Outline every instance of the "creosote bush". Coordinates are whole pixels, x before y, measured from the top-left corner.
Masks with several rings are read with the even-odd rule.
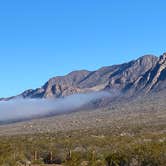
[[[133,130],[135,134],[123,134],[125,135],[114,133],[110,133],[108,129],[99,130],[75,131],[68,133],[53,133],[39,134],[16,136],[4,137],[0,137],[0,165],[5,166],[20,166],[24,165],[29,162],[40,165],[45,164],[61,164],[65,166],[165,166],[166,160],[166,133],[143,132],[140,128],[138,133],[135,128]],[[128,133],[128,131],[124,131],[124,133]],[[129,132],[132,132],[131,127]]]

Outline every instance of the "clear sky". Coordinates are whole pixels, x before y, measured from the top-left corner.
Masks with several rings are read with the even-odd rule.
[[[6,0],[0,2],[0,97],[15,95],[27,89],[39,87],[47,81],[50,77],[58,75],[63,75],[73,70],[80,69],[84,69],[93,70],[105,66],[120,63],[134,59],[145,54],[154,54],[159,55],[166,51],[166,13],[165,9],[166,5],[166,0],[78,0]]]

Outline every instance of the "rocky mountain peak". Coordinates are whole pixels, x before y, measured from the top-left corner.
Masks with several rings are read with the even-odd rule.
[[[66,96],[78,93],[83,93],[95,91],[100,91],[105,90],[110,92],[115,89],[126,94],[130,96],[134,95],[138,93],[149,93],[153,90],[161,90],[166,89],[166,53],[159,57],[159,58],[153,55],[146,55],[139,58],[130,62],[111,66],[103,67],[95,71],[82,70],[74,71],[64,76],[53,77],[48,81],[40,88],[32,90],[28,90],[17,96],[27,98],[57,98]],[[10,100],[11,98],[6,99],[1,100]]]
[[[159,60],[159,64],[165,64],[166,66],[166,53],[164,53],[164,54],[160,56]]]

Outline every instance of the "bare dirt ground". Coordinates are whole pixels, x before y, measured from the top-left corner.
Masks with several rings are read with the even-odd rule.
[[[1,145],[4,145],[3,150],[9,151],[6,149],[6,144],[10,144],[13,149],[18,146],[18,150],[22,147],[22,151],[33,156],[34,151],[37,151],[40,157],[47,152],[54,152],[63,162],[67,154],[66,149],[70,149],[73,153],[88,153],[95,149],[96,155],[104,154],[110,152],[110,150],[115,148],[120,149],[124,148],[126,152],[126,145],[130,150],[138,145],[142,146],[145,143],[149,143],[149,147],[155,144],[158,151],[159,147],[163,155],[165,148],[162,148],[166,139],[166,105],[165,98],[161,97],[160,100],[156,99],[131,101],[120,103],[115,103],[109,108],[87,111],[83,111],[41,119],[36,119],[29,121],[3,125],[0,125],[0,131]],[[86,164],[87,158],[83,158]],[[84,163],[81,158],[80,163]],[[158,154],[157,150],[153,153]],[[43,166],[41,165],[32,165],[35,166]],[[60,165],[51,165],[54,166],[62,166]],[[13,156],[13,151],[10,155]],[[161,161],[165,161],[163,158]]]
[[[12,124],[0,125],[0,136],[11,135],[23,134],[44,133],[50,133],[63,132],[75,130],[87,130],[95,128],[108,128],[111,130],[115,130],[118,128],[127,126],[134,127],[139,127],[141,124],[145,129],[151,126],[160,126],[160,130],[166,133],[166,101],[165,103],[166,94],[164,91],[163,94],[159,93],[158,95],[143,98],[143,97],[138,98],[135,100],[128,101],[120,103],[112,103],[112,106],[108,108],[88,111],[82,111],[68,114],[60,115],[52,117],[33,120],[22,122],[14,123]]]
[[[166,132],[166,109],[163,97],[161,101],[156,103],[153,99],[152,102],[145,102],[139,101],[141,102],[124,103],[120,106],[115,105],[111,108],[102,110],[84,111],[63,115],[60,115],[48,118],[38,119],[25,122],[21,122],[12,124],[4,125],[0,125],[0,136],[9,135],[25,134],[42,133],[52,133],[69,131],[76,130],[83,130],[81,129],[87,130],[95,128],[108,128],[111,130],[115,130],[119,128],[124,127],[129,125],[135,127],[142,125],[144,125],[145,129],[151,125],[155,126],[159,126],[162,128],[162,132]]]

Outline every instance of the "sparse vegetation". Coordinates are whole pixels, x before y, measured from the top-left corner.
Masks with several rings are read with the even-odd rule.
[[[20,136],[0,137],[0,165],[7,165],[12,166],[23,165],[26,163],[31,162],[31,164],[36,164],[40,165],[45,164],[61,164],[65,166],[129,166],[164,166],[166,162],[166,133],[152,132],[149,128],[149,132],[143,133],[144,130],[140,128],[138,132],[133,128],[130,129],[130,133],[134,130],[134,134],[122,134],[112,133],[109,130],[109,128],[102,128],[94,130],[86,130],[76,131],[61,133],[53,133],[37,134]],[[127,132],[129,131],[123,131],[123,133]]]
[[[136,103],[124,104],[122,108],[125,110],[121,110],[115,105],[114,111],[105,109],[104,111],[75,113],[67,116],[61,116],[50,119],[38,120],[16,124],[1,126],[0,137],[0,165],[5,166],[23,166],[27,165],[36,166],[44,166],[58,164],[62,166],[165,166],[166,160],[166,120],[164,103],[162,106],[155,104],[151,105],[150,102],[144,101],[142,105],[137,101]],[[55,130],[54,127],[59,125],[62,129],[60,130]],[[159,109],[148,109],[152,107],[156,106]],[[7,129],[12,130],[13,128],[13,132],[7,133]],[[66,127],[62,127],[61,124],[62,124]]]

